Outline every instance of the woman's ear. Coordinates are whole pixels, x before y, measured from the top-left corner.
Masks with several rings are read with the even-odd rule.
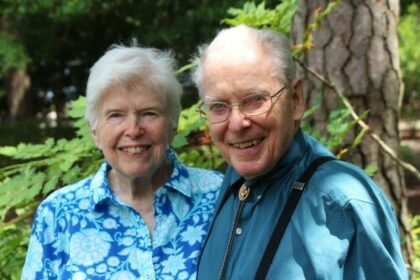
[[[172,142],[177,133],[178,127],[174,127],[170,133],[169,138],[169,144],[170,146]]]
[[[305,110],[305,102],[303,92],[303,88],[301,79],[296,79],[292,82],[291,87],[292,92],[293,110],[293,117],[295,121],[300,121],[303,117]]]
[[[89,130],[92,137],[96,146],[97,146],[97,148],[101,149],[100,144],[100,138],[98,134],[98,132],[96,128],[93,128],[89,123]]]

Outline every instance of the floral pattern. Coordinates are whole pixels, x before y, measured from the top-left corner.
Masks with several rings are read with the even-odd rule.
[[[152,234],[149,233],[147,226],[138,213],[131,207],[123,202],[111,191],[106,175],[112,167],[105,161],[95,175],[54,192],[39,206],[34,223],[28,251],[21,279],[113,279],[117,280],[136,279],[196,279],[197,259],[203,246],[223,176],[218,172],[188,167],[179,162],[172,150],[168,150],[168,157],[172,160],[174,168],[171,178],[167,183],[156,191],[154,203],[155,211],[155,227]]]
[[[100,262],[109,254],[109,250],[111,246],[112,238],[105,232],[101,232],[96,229],[86,229],[75,233],[75,234],[70,237],[69,245],[70,249],[69,254],[74,264],[87,266],[91,266],[96,263]]]

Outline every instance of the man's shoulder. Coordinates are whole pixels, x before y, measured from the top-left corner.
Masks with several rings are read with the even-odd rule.
[[[339,204],[344,207],[353,200],[372,204],[376,203],[378,197],[383,197],[383,194],[375,182],[360,168],[353,164],[339,160],[336,160],[325,163],[319,167],[308,184],[309,192],[315,194],[315,193],[323,195],[334,202]]]

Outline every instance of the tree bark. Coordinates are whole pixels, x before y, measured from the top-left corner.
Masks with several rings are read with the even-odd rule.
[[[23,119],[30,116],[31,110],[31,103],[28,96],[28,89],[30,85],[30,79],[26,72],[22,70],[18,69],[10,69],[4,79],[6,94],[8,102],[9,108],[9,117],[11,121],[15,121],[19,119]]]
[[[303,63],[328,79],[340,91],[349,99],[358,114],[370,110],[366,122],[374,133],[378,134],[393,150],[398,151],[400,147],[400,142],[398,130],[399,110],[399,103],[403,89],[398,50],[397,24],[399,12],[399,0],[382,1],[368,0],[343,0],[322,22],[321,26],[313,34],[314,46],[301,57]],[[403,247],[407,262],[411,262],[411,244],[407,219],[407,202],[403,170],[386,154],[379,147],[371,138],[365,137],[362,143],[346,155],[344,158],[364,168],[370,165],[378,166],[374,178],[392,203],[399,223],[402,238],[406,241]],[[310,121],[316,130],[325,133],[329,113],[338,107],[339,101],[334,93],[312,75],[299,68],[298,75],[303,78],[307,104],[308,108],[314,105],[318,93],[322,94],[322,100],[320,109]],[[293,20],[293,40],[295,44],[301,43],[303,35],[308,25],[313,22],[315,10],[321,8],[323,11],[330,1],[322,0],[298,0],[298,8]],[[350,145],[360,129],[356,128],[346,137],[344,145]]]

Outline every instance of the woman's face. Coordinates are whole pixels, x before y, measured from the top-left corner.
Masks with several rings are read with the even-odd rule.
[[[116,88],[109,90],[104,96],[98,110],[98,120],[96,128],[90,129],[96,145],[103,153],[105,158],[116,172],[120,175],[130,178],[134,178],[147,176],[151,178],[156,171],[165,164],[166,156],[166,149],[172,140],[173,136],[173,131],[168,113],[167,114],[166,103],[157,91],[148,87],[134,87],[128,89]]]

